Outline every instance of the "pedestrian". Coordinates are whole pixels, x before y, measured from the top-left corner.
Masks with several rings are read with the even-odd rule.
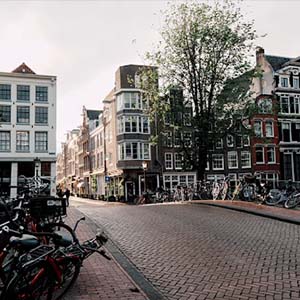
[[[66,197],[66,206],[69,206],[69,204],[70,190],[67,188],[66,187],[64,194]]]

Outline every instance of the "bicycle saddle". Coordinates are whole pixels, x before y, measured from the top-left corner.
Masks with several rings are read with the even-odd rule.
[[[22,237],[11,237],[10,240],[10,245],[14,247],[20,247],[26,250],[32,249],[38,246],[40,243],[37,237],[27,234],[23,234]]]

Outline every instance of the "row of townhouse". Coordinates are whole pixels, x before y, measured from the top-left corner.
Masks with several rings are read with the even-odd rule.
[[[197,183],[196,172],[184,165],[180,146],[183,142],[186,147],[192,147],[195,133],[191,125],[192,107],[187,106],[178,110],[178,106],[183,105],[183,95],[181,90],[172,87],[169,92],[171,113],[166,116],[164,133],[156,145],[151,145],[150,140],[151,133],[160,129],[149,121],[145,111],[149,104],[138,86],[138,72],[142,66],[134,65],[126,65],[119,68],[115,75],[115,86],[103,102],[103,110],[87,110],[84,106],[82,123],[79,130],[70,132],[70,139],[63,146],[63,150],[58,159],[58,164],[63,163],[67,166],[73,163],[78,167],[57,167],[65,172],[57,173],[57,182],[63,186],[67,186],[76,194],[95,197],[116,196],[129,201],[146,191],[154,191],[159,187],[172,190],[179,185],[186,185]],[[299,87],[300,59],[286,58],[266,55],[261,47],[256,50],[257,65],[262,69],[262,76],[254,79],[251,87],[259,110],[250,122],[254,135],[245,134],[244,125],[239,124],[214,144],[208,152],[208,159],[205,177],[209,180],[222,179],[226,174],[230,176],[233,185],[238,179],[247,174],[255,174],[262,179],[267,180],[275,184],[279,179],[286,180],[300,181],[300,91]],[[74,142],[78,150],[71,160],[70,154],[74,149]],[[180,132],[176,130],[177,125],[183,128]],[[136,80],[127,80],[132,77]]]
[[[38,75],[24,63],[11,72],[0,72],[0,195],[14,197],[16,196],[17,190],[18,178],[22,175],[28,177],[41,176],[51,180],[51,188],[49,192],[55,195],[56,157],[56,76],[44,75]]]

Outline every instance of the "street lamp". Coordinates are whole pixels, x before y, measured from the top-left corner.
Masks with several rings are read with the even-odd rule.
[[[146,161],[143,161],[142,163],[142,167],[144,171],[144,193],[146,193],[146,172],[148,165]]]

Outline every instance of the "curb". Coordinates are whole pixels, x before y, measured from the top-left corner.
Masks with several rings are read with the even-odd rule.
[[[250,214],[276,220],[279,221],[296,225],[300,225],[300,220],[285,217],[272,214],[273,213],[264,212],[260,212],[256,210],[252,209],[249,209],[241,207],[233,206],[229,206],[217,203],[209,203],[197,202],[193,202],[189,204],[191,204],[204,205],[217,207],[224,208],[232,210]]]
[[[123,271],[130,279],[141,291],[150,300],[164,300],[165,298],[144,276],[135,266],[125,254],[121,250],[111,238],[108,234],[109,240],[104,246],[113,257],[113,258],[117,263]],[[105,228],[93,220],[78,209],[73,207],[75,209],[85,216],[87,225],[91,227],[95,233],[100,228]]]

